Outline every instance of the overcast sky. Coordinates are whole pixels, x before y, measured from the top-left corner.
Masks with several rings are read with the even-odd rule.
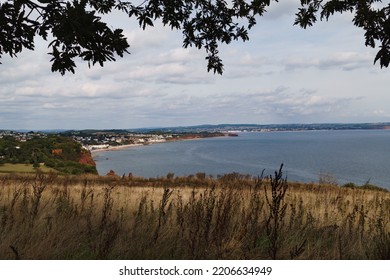
[[[353,25],[351,15],[345,14],[332,17],[329,22],[320,22],[310,29],[304,30],[292,24],[300,0],[285,0],[273,4],[266,15],[258,19],[258,24],[249,32],[250,40],[246,42],[237,42],[220,47],[220,54],[226,69],[222,76],[206,72],[205,51],[192,48],[182,49],[182,33],[158,26],[142,31],[134,20],[119,16],[111,17],[112,26],[124,28],[129,41],[131,54],[107,64],[102,68],[98,65],[88,68],[87,64],[78,64],[75,74],[51,73],[47,46],[48,42],[37,41],[36,51],[25,51],[15,59],[4,55],[0,67],[0,129],[25,129],[38,130],[43,129],[130,128],[229,123],[271,124],[276,123],[371,122],[390,122],[390,88],[389,69],[372,64],[377,50],[364,47],[364,32]]]

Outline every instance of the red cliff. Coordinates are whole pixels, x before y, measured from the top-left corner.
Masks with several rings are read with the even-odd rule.
[[[80,157],[78,161],[78,162],[85,165],[89,165],[96,166],[96,164],[92,157],[92,156],[90,152],[85,150],[82,150],[81,155],[80,153]]]

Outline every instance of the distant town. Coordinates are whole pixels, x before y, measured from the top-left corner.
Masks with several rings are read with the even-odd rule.
[[[2,130],[0,133],[0,139],[11,137],[16,141],[22,143],[27,142],[30,140],[38,138],[45,138],[49,135],[51,136],[55,135],[70,138],[81,144],[82,148],[89,151],[100,150],[124,146],[125,145],[145,145],[170,141],[174,141],[200,138],[224,136],[226,134],[219,132],[210,132],[206,131],[200,132],[168,133],[170,132],[156,131],[147,133],[139,132],[133,132],[126,130],[83,130],[77,131],[75,130],[59,132],[48,131],[40,132],[28,131],[30,132]]]
[[[82,147],[90,151],[104,149],[126,145],[144,145],[169,141],[198,138],[221,136],[236,136],[233,132],[261,132],[284,131],[300,131],[323,130],[346,130],[369,129],[390,129],[390,122],[385,122],[381,123],[351,123],[307,124],[271,124],[267,125],[247,124],[230,124],[208,125],[173,127],[128,129],[86,130],[46,130],[40,131],[4,130],[0,130],[0,139],[7,136],[10,136],[21,142],[25,142],[37,137],[44,137],[55,134],[61,136],[70,137],[81,144]]]

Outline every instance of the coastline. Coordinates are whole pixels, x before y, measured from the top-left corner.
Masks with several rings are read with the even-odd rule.
[[[92,154],[105,151],[109,151],[120,150],[132,147],[142,146],[146,146],[143,144],[126,144],[124,145],[112,146],[105,148],[100,149],[96,149],[90,150],[91,154]]]
[[[179,137],[175,139],[171,139],[163,141],[157,141],[149,142],[146,144],[139,143],[137,144],[129,144],[114,146],[110,146],[106,148],[94,149],[90,150],[91,154],[106,151],[110,151],[121,150],[133,147],[146,146],[154,144],[168,143],[171,142],[181,141],[198,140],[206,138],[210,138],[208,137],[194,136],[186,136],[184,137]],[[213,138],[223,137],[227,137],[226,133],[225,135],[211,136]]]

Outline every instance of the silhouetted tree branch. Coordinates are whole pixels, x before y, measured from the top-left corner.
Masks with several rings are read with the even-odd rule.
[[[102,67],[106,61],[114,61],[116,55],[121,57],[128,52],[129,45],[121,29],[110,29],[100,16],[116,10],[120,11],[137,20],[141,28],[152,26],[156,20],[161,20],[163,24],[182,31],[184,36],[183,47],[195,46],[199,49],[204,48],[207,53],[208,69],[221,74],[223,70],[223,64],[218,55],[218,48],[220,43],[228,44],[234,40],[248,40],[248,30],[256,23],[255,16],[263,14],[270,1],[254,0],[248,3],[243,0],[234,0],[229,4],[223,0],[146,0],[139,4],[117,0],[86,0],[62,1],[46,0],[32,1],[21,0],[17,1],[6,1],[0,5],[0,57],[4,53],[14,57],[24,49],[34,49],[34,38],[38,36],[50,41],[49,45],[52,65],[52,71],[58,71],[63,75],[67,72],[75,72],[75,58],[79,57],[86,61],[89,65],[99,63]]]
[[[362,28],[365,32],[365,45],[374,48],[379,44],[379,50],[374,60],[375,64],[379,59],[380,67],[388,67],[390,62],[390,4],[380,8],[378,4],[383,1],[379,0],[367,0],[363,1],[359,0],[332,0],[328,1],[320,0],[301,0],[301,7],[296,15],[296,20],[294,24],[306,28],[313,25],[317,21],[317,17],[321,20],[328,20],[333,14],[338,13],[350,12],[354,15],[353,22],[355,26]]]
[[[40,37],[49,42],[49,46],[53,72],[59,72],[63,75],[67,72],[75,72],[76,65],[75,59],[80,58],[86,61],[89,66],[97,63],[102,66],[107,61],[115,61],[116,56],[122,57],[129,52],[129,44],[121,29],[110,28],[101,16],[116,11],[120,11],[137,20],[141,28],[152,27],[157,20],[173,29],[181,30],[183,34],[183,48],[194,47],[206,50],[207,70],[222,74],[223,70],[223,64],[218,51],[220,44],[228,44],[235,40],[248,41],[248,32],[256,23],[256,17],[263,15],[272,0],[147,0],[137,3],[118,0],[80,0],[66,1],[44,0],[31,1],[27,0],[16,0],[0,2],[0,60],[4,53],[14,57],[24,49],[34,50],[35,46],[34,41],[36,37]],[[380,49],[375,58],[375,62],[379,60],[381,67],[388,67],[390,60],[390,4],[383,8],[375,8],[375,3],[380,0],[363,1],[359,0],[333,0],[329,1],[317,0],[301,0],[302,7],[298,11],[295,23],[305,28],[314,24],[318,16],[322,19],[327,19],[336,12],[340,13],[348,11],[355,14],[353,22],[357,26],[365,30],[366,45],[374,48],[379,41]]]

